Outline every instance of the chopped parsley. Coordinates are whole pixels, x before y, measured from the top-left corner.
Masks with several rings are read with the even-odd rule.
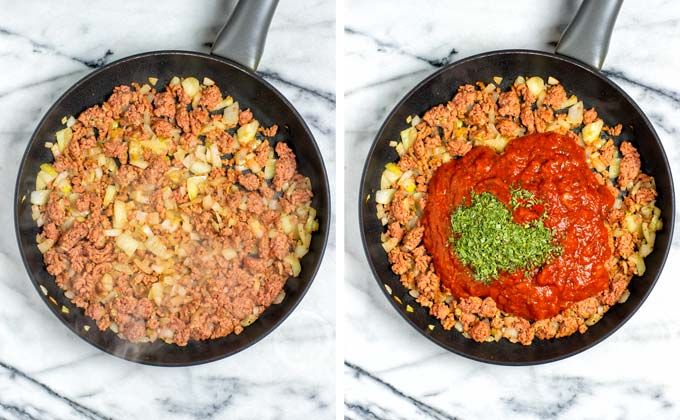
[[[521,206],[526,207],[531,207],[534,205],[539,204],[542,202],[536,198],[534,194],[527,190],[525,190],[513,184],[510,187],[510,191],[511,197],[510,204],[513,210],[517,209]]]
[[[543,220],[548,216],[545,212],[540,218],[525,224],[518,224],[513,221],[511,210],[491,193],[486,192],[479,194],[472,192],[470,206],[465,208],[465,202],[451,214],[451,223],[453,235],[450,239],[458,259],[473,270],[475,280],[488,285],[499,277],[500,272],[514,272],[518,270],[530,271],[544,263],[549,259],[561,255],[564,249],[553,243],[553,231],[544,225]],[[510,205],[514,210],[521,206],[529,208],[541,202],[531,192],[518,188],[512,187]]]

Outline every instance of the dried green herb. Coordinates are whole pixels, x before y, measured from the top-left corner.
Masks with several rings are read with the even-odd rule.
[[[491,193],[486,192],[479,194],[472,192],[470,206],[466,207],[465,202],[454,211],[451,216],[452,236],[450,240],[458,259],[464,264],[472,268],[475,280],[488,285],[499,277],[500,272],[514,272],[518,270],[530,271],[544,263],[549,259],[560,255],[563,251],[559,245],[555,245],[553,240],[554,232],[545,226],[543,220],[548,216],[545,212],[540,218],[523,225],[513,222],[511,210]],[[512,187],[510,206],[515,209],[521,206],[530,207],[541,202],[530,191]]]

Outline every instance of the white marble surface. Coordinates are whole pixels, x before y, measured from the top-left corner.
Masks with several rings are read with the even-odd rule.
[[[67,88],[96,67],[131,54],[158,49],[186,49],[206,52],[222,23],[222,15],[234,0],[141,2],[131,0],[104,2],[73,0],[58,2],[0,0],[0,145],[0,199],[5,203],[0,217],[4,232],[0,241],[0,419],[253,419],[333,419],[335,411],[335,320],[334,239],[330,241],[325,260],[315,282],[297,310],[278,329],[255,346],[222,361],[191,368],[157,368],[138,365],[111,357],[86,344],[60,324],[39,299],[22,266],[13,229],[12,198],[19,161],[31,134],[42,114]],[[335,4],[333,0],[282,1],[275,15],[260,70],[302,113],[315,135],[324,156],[329,175],[335,174]]]
[[[347,419],[609,419],[680,419],[680,378],[677,374],[677,350],[680,343],[680,316],[677,311],[677,297],[680,293],[680,250],[676,242],[663,273],[651,295],[633,319],[603,343],[567,360],[534,367],[513,368],[481,364],[446,352],[409,327],[386,300],[372,277],[360,244],[356,206],[361,167],[378,128],[398,99],[441,64],[484,51],[507,48],[527,48],[550,51],[578,5],[579,1],[514,1],[510,2],[449,0],[418,2],[388,0],[372,1],[348,0],[346,7],[345,51],[346,193],[346,278],[344,322],[346,326],[345,415]],[[663,142],[676,174],[680,174],[680,146],[677,138],[680,131],[680,56],[673,52],[680,50],[680,2],[655,0],[625,1],[615,28],[604,70],[637,102],[652,121]]]

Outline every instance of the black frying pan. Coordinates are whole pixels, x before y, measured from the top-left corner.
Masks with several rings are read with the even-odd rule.
[[[237,61],[200,53],[180,51],[163,51],[144,53],[116,61],[90,74],[70,88],[49,110],[36,128],[21,162],[15,192],[15,227],[22,257],[32,282],[49,308],[70,329],[87,342],[108,353],[139,363],[167,366],[178,366],[205,363],[229,356],[257,342],[279,325],[296,307],[308,289],[319,267],[328,237],[330,216],[330,204],[328,180],[321,154],[309,129],[299,114],[281,93],[255,73],[266,35],[277,1],[273,0],[240,1],[215,43],[212,51]],[[35,180],[40,164],[53,160],[50,151],[44,147],[44,142],[53,140],[55,132],[62,127],[60,121],[64,115],[77,115],[86,108],[104,101],[118,85],[145,81],[151,76],[159,78],[157,86],[165,86],[174,75],[182,76],[209,77],[224,91],[234,97],[243,108],[250,108],[263,126],[278,124],[280,129],[274,140],[287,142],[297,155],[298,170],[311,179],[314,196],[312,204],[318,211],[319,231],[313,235],[309,252],[301,261],[302,269],[300,276],[289,280],[285,286],[286,296],[282,303],[268,307],[257,321],[248,327],[239,335],[232,334],[220,339],[204,341],[192,341],[184,348],[158,341],[150,344],[131,344],[110,331],[100,332],[93,321],[83,315],[83,311],[71,304],[46,269],[34,239],[39,231],[31,217],[31,206],[28,199],[24,200],[35,187]],[[61,312],[62,304],[71,310],[68,314]],[[41,285],[47,290],[47,297],[41,291]]]
[[[641,305],[652,289],[662,269],[670,247],[674,222],[674,189],[669,165],[661,143],[651,124],[640,109],[626,93],[598,71],[606,53],[609,37],[622,0],[586,0],[560,41],[557,54],[523,50],[509,50],[489,52],[470,57],[452,64],[438,71],[413,88],[394,108],[379,131],[367,158],[361,183],[359,213],[362,238],[365,251],[375,278],[388,299],[402,316],[418,331],[443,348],[478,361],[509,365],[530,365],[558,360],[580,352],[600,342],[625,323]],[[643,276],[634,278],[629,287],[631,294],[627,302],[613,306],[603,318],[586,332],[555,340],[536,340],[528,347],[502,340],[497,343],[478,343],[453,330],[444,331],[436,318],[429,315],[427,309],[421,307],[401,284],[398,277],[392,272],[380,240],[384,228],[376,216],[375,190],[379,189],[381,176],[385,163],[398,160],[398,154],[388,144],[390,140],[398,139],[400,131],[404,129],[407,116],[416,114],[421,115],[433,106],[449,101],[460,85],[490,80],[499,75],[504,78],[500,89],[507,89],[518,75],[553,76],[582,100],[587,108],[595,107],[600,117],[609,124],[622,123],[624,128],[620,139],[630,139],[640,152],[643,171],[654,176],[659,194],[657,201],[665,226],[657,235],[654,251],[645,259],[647,270]],[[404,308],[409,304],[415,311],[409,312]],[[431,332],[427,325],[435,325],[435,329]],[[386,285],[391,289],[392,293],[387,292]]]

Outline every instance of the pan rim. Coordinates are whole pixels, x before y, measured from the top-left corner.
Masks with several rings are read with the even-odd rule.
[[[45,112],[33,130],[19,163],[15,184],[13,212],[14,210],[14,230],[24,269],[41,299],[60,322],[81,339],[106,354],[128,362],[151,366],[168,367],[182,367],[206,364],[232,356],[255,345],[282,325],[285,320],[295,311],[306,295],[315,279],[323,261],[329,238],[332,207],[328,174],[323,156],[312,132],[300,113],[280,91],[253,70],[233,61],[219,56],[187,50],[154,50],[124,57],[107,64],[85,75],[67,89],[64,93],[59,96]],[[39,283],[29,265],[21,240],[21,232],[19,227],[20,185],[20,178],[28,158],[30,149],[38,139],[37,134],[60,103],[82,85],[115,66],[137,60],[164,55],[169,56],[189,56],[221,63],[244,73],[253,78],[277,97],[282,102],[298,121],[309,138],[315,155],[319,157],[323,190],[323,199],[327,204],[327,213],[322,221],[323,233],[322,242],[318,258],[310,272],[310,278],[289,310],[268,329],[248,343],[235,350],[214,356],[183,362],[166,362],[155,360],[145,360],[140,357],[114,352],[102,345],[89,339],[64,319],[56,306],[51,304],[41,291]],[[170,346],[174,344],[163,344]]]
[[[358,204],[359,227],[365,256],[378,287],[399,315],[412,327],[431,342],[452,353],[477,362],[503,366],[530,366],[550,363],[565,359],[590,349],[611,336],[632,318],[648,298],[660,277],[670,252],[673,238],[675,221],[675,192],[671,168],[663,144],[650,121],[635,101],[615,83],[595,68],[570,57],[548,52],[528,49],[501,49],[474,54],[444,66],[421,80],[398,100],[385,117],[374,138],[365,160],[359,187]],[[598,78],[611,87],[632,106],[650,130],[663,158],[662,167],[669,173],[669,202],[671,218],[668,224],[663,225],[669,229],[668,245],[661,259],[658,270],[638,304],[615,326],[597,339],[575,350],[554,356],[530,361],[523,361],[492,359],[479,356],[472,352],[468,352],[449,346],[423,330],[406,314],[404,309],[397,303],[386,289],[369,252],[369,246],[364,227],[366,221],[362,209],[364,198],[371,191],[365,187],[368,167],[376,151],[379,141],[383,136],[388,124],[394,117],[397,111],[403,107],[405,102],[422,89],[426,85],[454,67],[473,61],[504,55],[516,55],[539,56],[569,63],[586,71],[592,76]],[[492,343],[481,343],[487,345]]]

